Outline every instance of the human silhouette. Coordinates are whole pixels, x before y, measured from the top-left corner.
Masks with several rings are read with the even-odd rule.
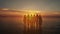
[[[37,19],[38,27],[37,25],[38,29],[38,34],[42,34],[42,19],[41,15],[37,15],[39,14],[36,15]]]
[[[24,15],[24,19],[23,20],[24,20],[25,25],[24,25],[24,31],[26,32],[24,34],[42,34],[42,27],[41,26],[42,25],[42,18],[41,15],[35,14],[33,17],[32,15],[27,15],[28,16]],[[28,25],[26,26],[26,25]],[[26,30],[28,30],[26,31]],[[28,27],[27,26],[28,26]]]

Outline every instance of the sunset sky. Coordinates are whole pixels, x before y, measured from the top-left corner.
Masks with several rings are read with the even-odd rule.
[[[42,24],[42,28],[36,30],[33,29],[33,27],[31,26],[32,27],[30,31],[27,28],[29,34],[32,33],[33,34],[34,33],[34,31],[36,32],[38,32],[38,30],[42,29],[43,31],[42,32],[43,32],[43,34],[50,34],[51,33],[51,34],[55,34],[59,32],[60,33],[60,0],[0,0],[0,29],[2,32],[0,32],[5,34],[5,33],[8,33],[9,32],[9,33],[13,33],[16,34],[16,33],[19,34],[19,33],[22,33],[23,34],[25,28],[26,29],[25,27],[26,24],[25,23],[26,23],[26,21],[27,21],[27,25],[28,23],[32,22],[30,25],[32,25],[32,23],[34,24],[35,21],[36,21],[36,24],[38,23],[38,24],[40,24],[40,19],[43,21],[41,23]],[[31,20],[29,21],[30,17],[32,16]],[[24,15],[26,15],[26,19],[24,19],[25,18]],[[38,15],[42,15],[39,17]],[[38,18],[38,19],[35,19],[35,18]],[[42,19],[40,17],[42,17]],[[32,18],[34,18],[33,20]],[[25,22],[24,20],[26,20]],[[40,33],[41,31],[39,31]],[[39,20],[37,21],[37,20]],[[26,11],[25,10],[26,10]],[[35,17],[35,18],[34,17]],[[27,20],[26,19],[27,19]],[[35,26],[35,25],[34,26]],[[22,26],[23,26],[23,27]],[[29,26],[28,26],[29,27]],[[39,26],[40,27],[40,26]],[[37,27],[36,28],[37,28]],[[34,30],[34,31],[33,31]],[[30,32],[31,31],[31,32]],[[27,33],[27,32],[26,33]],[[30,33],[29,33],[30,32]],[[25,34],[25,33],[24,34]]]
[[[60,9],[60,0],[0,0],[0,8],[4,8],[15,9],[21,9],[26,10],[24,9],[28,10],[28,9],[32,10],[36,10],[47,11],[58,11],[59,13]]]

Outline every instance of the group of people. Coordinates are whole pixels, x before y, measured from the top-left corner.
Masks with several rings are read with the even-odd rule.
[[[23,21],[24,23],[24,34],[42,34],[42,26],[41,28],[42,23],[42,19],[41,15],[35,14],[37,15],[24,15]]]

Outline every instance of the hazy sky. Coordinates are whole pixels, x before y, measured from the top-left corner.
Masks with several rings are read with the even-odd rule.
[[[0,0],[0,8],[8,8],[21,9],[26,9],[39,10],[51,10],[56,11],[60,11],[60,0]]]

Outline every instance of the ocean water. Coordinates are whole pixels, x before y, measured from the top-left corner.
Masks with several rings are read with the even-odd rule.
[[[60,18],[43,18],[43,25],[42,23],[43,34],[60,34]]]
[[[19,33],[22,34],[23,32],[23,23],[22,23],[20,18],[18,17],[0,17],[0,29],[1,33],[4,33],[2,34],[6,33],[6,32],[12,34],[10,33],[14,34],[12,33],[19,34]],[[45,34],[60,34],[60,18],[52,18],[42,17],[43,22],[42,23],[42,33]],[[8,31],[9,32],[7,32],[7,31]]]

